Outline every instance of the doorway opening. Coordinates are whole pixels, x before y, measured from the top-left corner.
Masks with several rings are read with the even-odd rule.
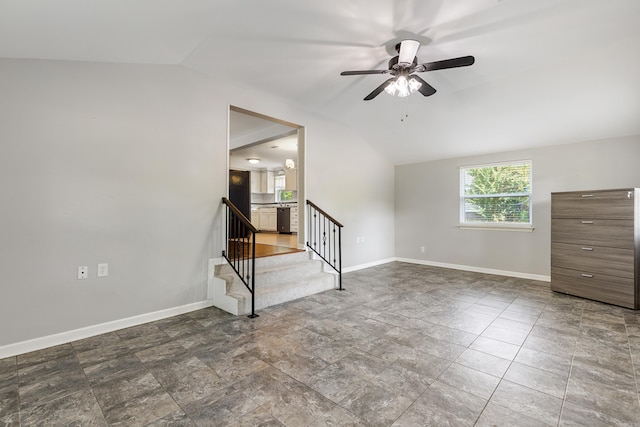
[[[304,157],[305,128],[300,125],[234,106],[229,106],[228,160],[229,178],[229,200],[235,204],[234,196],[242,206],[236,205],[259,231],[256,235],[256,257],[267,256],[300,251],[305,249],[304,223],[305,225]],[[238,196],[238,188],[232,189],[231,175],[244,174],[246,183],[239,191],[242,196]]]

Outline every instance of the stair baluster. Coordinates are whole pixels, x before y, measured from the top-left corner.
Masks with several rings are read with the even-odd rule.
[[[307,200],[306,202],[308,210],[308,236],[307,246],[339,274],[339,286],[338,290],[344,290],[342,286],[342,270],[341,247],[341,230],[344,226],[311,201]]]
[[[251,294],[251,314],[247,317],[254,318],[259,317],[255,312],[255,235],[257,230],[240,210],[230,201],[223,196],[222,202],[226,207],[226,250],[222,250],[222,254],[244,284]]]

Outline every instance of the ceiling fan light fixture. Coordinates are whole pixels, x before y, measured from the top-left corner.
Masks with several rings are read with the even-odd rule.
[[[413,93],[417,91],[422,85],[422,83],[413,78],[410,78],[408,82],[410,93]]]
[[[405,97],[415,92],[420,88],[422,84],[418,81],[412,78],[407,79],[405,76],[399,76],[385,87],[385,91],[392,96],[396,95],[399,97]]]
[[[385,87],[385,90],[389,95],[393,96],[396,94],[397,90],[397,85],[395,80],[391,82]]]
[[[398,93],[397,94],[398,97],[405,97],[411,94],[410,93],[408,82],[406,77],[404,76],[399,76],[396,81]]]

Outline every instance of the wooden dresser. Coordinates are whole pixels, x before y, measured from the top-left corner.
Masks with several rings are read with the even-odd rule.
[[[635,309],[640,308],[639,275],[640,225],[640,193],[638,188],[624,189],[551,193],[551,290]]]

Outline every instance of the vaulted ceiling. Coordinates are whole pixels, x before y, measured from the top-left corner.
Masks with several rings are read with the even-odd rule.
[[[154,64],[178,64],[216,78],[227,78],[247,88],[257,87],[302,108],[350,125],[396,164],[640,134],[640,0],[330,0],[316,1],[284,0],[32,0],[26,1],[0,0],[0,57]],[[422,43],[417,55],[419,63],[473,54],[477,62],[470,67],[429,72],[420,75],[438,91],[426,99],[418,93],[402,99],[383,94],[368,102],[361,99],[389,77],[384,75],[340,76],[340,71],[385,68],[397,41],[410,37]]]

